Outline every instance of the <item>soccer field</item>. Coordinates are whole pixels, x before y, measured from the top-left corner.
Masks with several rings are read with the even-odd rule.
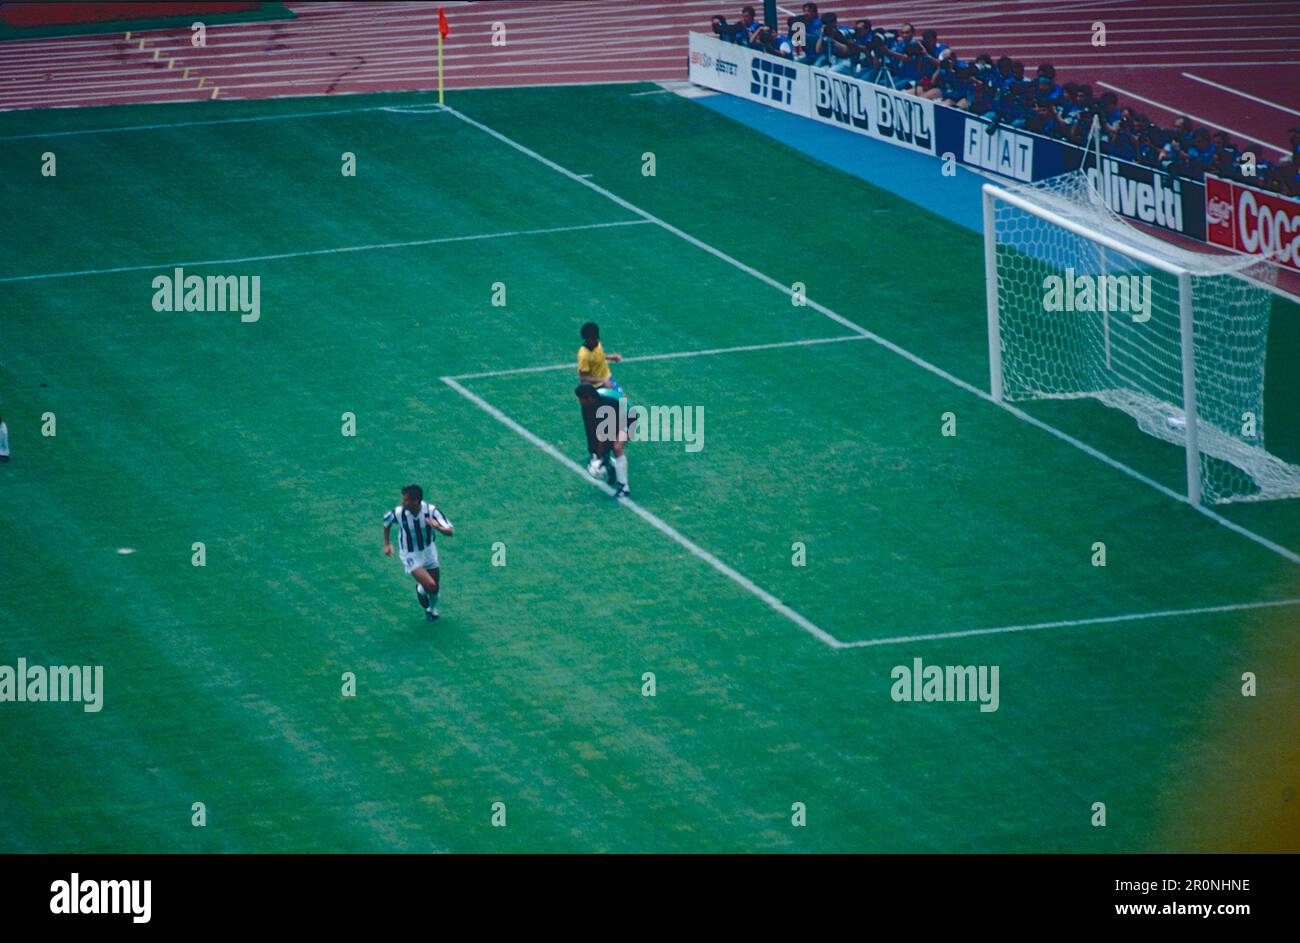
[[[441,112],[422,94],[25,112],[0,115],[0,198],[10,219],[0,237],[0,412],[10,426],[14,461],[0,468],[0,663],[104,665],[104,710],[32,704],[0,722],[0,851],[876,851],[1043,852],[1297,850],[1300,501],[1196,509],[1183,502],[1183,452],[1140,433],[1130,418],[1083,401],[1004,408],[989,401],[982,238],[651,84],[459,92]],[[616,503],[586,477],[573,362],[585,320],[627,361],[614,371],[634,403],[704,407],[703,449],[672,441],[630,444],[632,502]],[[381,518],[413,480],[449,515],[458,532],[442,542],[442,620],[430,627],[398,562],[381,556]],[[1272,311],[1268,397],[1270,450],[1300,462],[1300,309],[1278,298]],[[259,320],[228,312],[155,312],[152,279],[175,269],[261,276]],[[999,705],[894,702],[891,670],[923,664],[998,666]],[[1258,676],[1258,695],[1242,697],[1242,673]],[[207,827],[191,827],[194,802],[206,804]],[[57,176],[39,174],[45,152],[57,155]],[[344,672],[356,674],[356,697],[341,696]]]

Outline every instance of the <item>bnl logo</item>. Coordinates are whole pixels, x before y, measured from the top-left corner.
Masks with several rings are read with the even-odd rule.
[[[751,66],[751,94],[781,104],[790,104],[792,100],[792,90],[797,71],[791,67],[754,57]]]

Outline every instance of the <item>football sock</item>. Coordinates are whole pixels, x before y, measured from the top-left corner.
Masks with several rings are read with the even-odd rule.
[[[435,592],[429,595],[429,609],[435,609],[437,605],[439,596],[439,592]]]
[[[417,598],[423,608],[428,609],[430,606],[430,600],[425,590],[422,587],[417,589]]]
[[[628,460],[626,455],[614,457],[613,462],[617,481],[622,487],[627,487],[628,479]]]

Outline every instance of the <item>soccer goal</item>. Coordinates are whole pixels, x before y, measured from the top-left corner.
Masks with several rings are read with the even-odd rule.
[[[1300,469],[1267,451],[1263,395],[1273,272],[1268,263],[1245,257],[1212,255],[1178,247],[1138,229],[1107,209],[1082,171],[1032,185],[983,186],[991,394],[998,401],[1092,398],[1132,416],[1141,430],[1186,450],[1186,495],[1193,504],[1300,497]]]

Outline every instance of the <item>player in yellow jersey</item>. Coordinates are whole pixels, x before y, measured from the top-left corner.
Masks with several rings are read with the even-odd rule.
[[[601,344],[598,326],[593,322],[586,322],[580,330],[583,343],[578,352],[578,368],[580,385],[594,388],[601,399],[614,406],[624,396],[623,391],[613,376],[608,364],[622,362],[621,355],[614,353],[606,354]],[[598,477],[606,458],[613,469],[617,486],[615,497],[625,497],[629,495],[627,457],[625,453],[626,430],[620,429],[607,457],[593,448],[587,470],[593,477]]]

